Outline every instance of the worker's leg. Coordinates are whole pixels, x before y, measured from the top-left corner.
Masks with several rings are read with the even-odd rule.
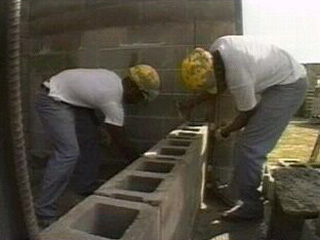
[[[57,216],[57,200],[67,185],[79,155],[79,149],[75,129],[75,122],[73,108],[69,105],[55,101],[49,97],[48,97],[46,92],[42,90],[38,96],[36,103],[36,107],[43,124],[53,143],[54,151],[47,164],[43,179],[42,192],[36,206],[37,215],[43,219],[54,220]]]
[[[261,182],[263,164],[265,163],[267,154],[272,150],[292,117],[302,103],[307,89],[307,85],[306,80],[302,79],[297,82],[292,84],[272,87],[263,93],[262,98],[255,113],[252,117],[243,131],[239,133],[236,140],[234,156],[235,162],[234,182],[238,183],[240,195],[240,199],[244,202],[244,206],[253,214],[261,212],[263,209],[262,201],[260,200],[261,194],[258,190]]]
[[[77,193],[82,194],[89,194],[96,189],[98,185],[99,169],[101,165],[102,161],[102,148],[99,143],[98,134],[99,121],[95,114],[94,110],[85,108],[76,108],[76,128],[80,150],[80,154],[79,158],[72,180],[72,187]]]

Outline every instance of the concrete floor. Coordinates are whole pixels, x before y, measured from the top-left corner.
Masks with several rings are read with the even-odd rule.
[[[218,200],[213,198],[206,201],[207,208],[199,211],[199,214],[195,224],[193,233],[192,240],[260,240],[265,239],[266,234],[267,230],[267,226],[269,217],[269,211],[268,204],[266,204],[265,211],[265,218],[261,221],[248,221],[233,223],[220,220],[220,215],[224,210],[229,209],[222,203]]]

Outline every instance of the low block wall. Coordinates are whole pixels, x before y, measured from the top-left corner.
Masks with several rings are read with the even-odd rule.
[[[206,150],[208,129],[207,124],[203,123],[185,123],[169,133],[166,138],[160,141],[131,164],[104,184],[91,196],[75,207],[57,222],[43,232],[45,239],[65,240],[84,239],[100,240],[107,239],[128,239],[129,233],[132,240],[144,239],[161,240],[184,240],[189,239],[198,209],[201,205],[204,186],[204,173],[207,154]]]

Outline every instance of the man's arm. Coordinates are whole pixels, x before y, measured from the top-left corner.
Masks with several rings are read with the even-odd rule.
[[[224,137],[228,137],[232,132],[237,131],[246,126],[249,120],[252,116],[256,110],[256,107],[251,110],[247,111],[243,111],[238,114],[230,124],[225,127],[221,128],[221,135]]]
[[[104,123],[104,126],[111,136],[113,141],[116,143],[120,150],[123,155],[124,153],[124,155],[129,162],[131,162],[138,158],[139,157],[139,153],[138,152],[133,145],[129,140],[125,131],[125,128],[120,126],[113,125],[106,123]]]

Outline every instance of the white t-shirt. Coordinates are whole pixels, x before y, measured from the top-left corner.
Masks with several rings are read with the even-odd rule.
[[[225,36],[216,40],[210,48],[210,52],[212,53],[218,50],[220,53],[225,66],[226,80],[229,90],[235,98],[238,110],[243,111],[247,111],[252,109],[256,106],[260,99],[260,94],[269,87],[276,85],[283,85],[292,83],[301,78],[306,77],[306,69],[285,51],[271,44],[259,42],[252,37],[242,36]]]
[[[99,109],[105,114],[105,122],[108,123],[119,126],[123,126],[124,122],[124,111],[122,103],[123,89],[120,77],[113,72],[103,69],[73,69],[69,70],[66,70],[50,78],[49,88],[50,88],[49,96],[56,100],[65,102],[75,106],[85,107],[95,109]]]

